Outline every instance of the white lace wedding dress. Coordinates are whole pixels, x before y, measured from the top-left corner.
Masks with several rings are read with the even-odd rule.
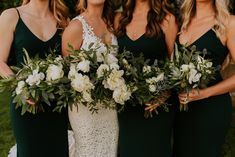
[[[117,111],[109,109],[99,108],[98,113],[92,113],[88,108],[81,104],[78,104],[78,109],[74,106],[72,112],[69,108],[69,117],[70,123],[74,133],[75,143],[75,155],[72,157],[116,157],[117,155],[118,134],[118,130]],[[73,19],[81,22],[83,29],[83,41],[81,49],[87,49],[92,42],[95,45],[99,45],[98,53],[105,52],[106,48],[105,44],[104,44],[100,38],[95,35],[92,28],[86,21],[83,16],[80,15]],[[112,35],[112,45],[117,45],[117,41],[114,35]]]

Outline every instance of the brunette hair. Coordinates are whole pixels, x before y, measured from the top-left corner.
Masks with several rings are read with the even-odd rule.
[[[163,34],[162,33],[161,25],[167,15],[167,14],[171,13],[174,14],[172,3],[169,2],[169,0],[147,0],[149,1],[150,9],[147,17],[148,23],[146,27],[146,31],[145,35],[148,37],[158,37]],[[123,36],[126,32],[126,27],[131,21],[133,17],[133,13],[135,8],[136,2],[136,0],[123,0],[123,11],[121,14],[121,15],[119,23],[120,23],[117,29],[116,34],[118,36]]]

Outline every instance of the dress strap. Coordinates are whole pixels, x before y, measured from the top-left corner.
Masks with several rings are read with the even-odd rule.
[[[15,8],[19,17],[20,19],[21,17],[19,11],[17,8]]]

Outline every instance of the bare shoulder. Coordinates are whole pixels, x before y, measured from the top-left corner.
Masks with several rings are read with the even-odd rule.
[[[82,35],[83,31],[82,24],[79,20],[75,19],[73,21],[72,19],[69,23],[69,24],[65,29],[63,34],[67,35],[71,35],[74,36],[75,34],[78,35]]]
[[[15,26],[19,18],[18,14],[15,8],[11,8],[9,9],[8,9],[2,12],[2,13],[0,17],[0,25],[3,26],[8,26],[6,27],[13,26],[11,27]]]

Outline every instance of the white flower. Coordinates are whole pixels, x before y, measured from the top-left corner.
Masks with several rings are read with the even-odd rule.
[[[118,59],[112,54],[110,54],[110,53],[106,55],[106,61],[108,65],[115,63],[118,63]]]
[[[85,102],[91,103],[93,100],[91,96],[91,93],[86,91],[84,92],[82,92],[82,97]]]
[[[122,70],[113,70],[109,76],[108,76],[107,80],[104,80],[103,83],[104,87],[110,89],[110,90],[114,90],[118,87],[123,86],[121,85],[125,84],[125,81],[122,77],[122,76],[124,73],[124,71]]]
[[[199,81],[201,77],[201,73],[197,73],[197,70],[193,69],[191,69],[189,73],[189,84],[192,84],[194,81],[194,83]]]
[[[117,63],[113,63],[109,65],[110,67],[110,69],[115,70],[119,70],[120,67],[119,66]]]
[[[84,72],[85,73],[90,71],[90,61],[86,60],[82,60],[84,61],[79,62],[77,66],[77,70],[80,71]]]
[[[22,91],[25,86],[25,82],[23,81],[19,81],[17,86],[15,90],[17,95],[19,95]]]
[[[77,74],[78,76],[78,73],[76,69],[76,65],[75,64],[71,64],[70,66],[70,70],[68,74],[68,78],[71,79],[75,78],[76,76]]]
[[[128,61],[126,59],[122,59],[122,61],[124,65],[128,65]]]
[[[154,84],[158,82],[163,80],[164,78],[164,73],[159,74],[157,77],[151,77],[153,78],[146,79],[146,82],[150,84]]]
[[[101,64],[97,70],[97,74],[98,78],[103,77],[105,72],[109,71],[109,66],[106,64]]]
[[[151,92],[155,92],[156,90],[156,85],[151,85],[153,84],[149,85],[149,91]]]
[[[131,95],[130,89],[129,91],[126,85],[123,85],[115,89],[113,93],[113,97],[116,103],[124,105],[122,104],[126,103],[124,102],[130,99]]]
[[[55,62],[59,62],[63,61],[63,57],[62,59],[61,55],[60,55],[54,59]]]
[[[78,73],[75,78],[73,78],[71,82],[71,87],[72,85],[73,89],[79,92],[91,91],[89,90],[94,89],[94,85],[91,82],[88,76],[84,75],[84,77],[82,74]]]
[[[43,72],[38,73],[38,69],[35,70],[34,69],[31,76],[30,74],[26,80],[26,84],[27,83],[31,86],[35,85],[39,85],[40,83],[45,77],[44,73],[41,73]]]
[[[213,63],[211,62],[207,62],[206,65],[207,69],[208,68],[212,67]]]
[[[50,81],[48,82],[52,81],[57,80],[63,77],[64,75],[63,67],[60,63],[59,65],[50,64],[46,72],[46,81]]]
[[[173,70],[171,70],[173,78],[178,78],[182,75],[181,74],[180,70],[176,67],[172,68],[174,67],[170,68]]]
[[[143,72],[146,73],[150,73],[151,71],[151,66],[144,66],[143,68]]]
[[[190,64],[185,64],[181,65],[181,71],[186,72],[192,69],[195,69],[195,67],[193,63],[188,63]]]

